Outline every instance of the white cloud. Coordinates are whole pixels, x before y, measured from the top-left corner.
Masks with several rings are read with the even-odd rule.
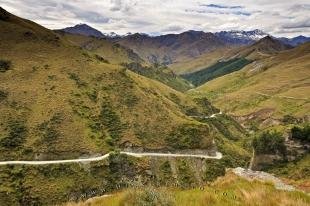
[[[85,0],[46,0],[42,1],[32,0],[0,0],[0,3],[3,8],[19,16],[30,19],[51,29],[61,28],[73,25],[79,23],[86,23],[91,25],[104,32],[114,32],[122,34],[129,32],[137,32],[154,34],[163,33],[178,33],[187,30],[201,30],[215,32],[213,31],[236,29],[248,30],[255,29],[261,29],[273,35],[280,36],[310,35],[310,30],[309,26],[310,18],[310,5],[308,0],[285,1],[281,0],[190,0],[96,0],[89,1]]]

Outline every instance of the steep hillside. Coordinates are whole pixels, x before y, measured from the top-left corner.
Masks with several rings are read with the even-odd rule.
[[[197,86],[201,85],[204,83],[213,79],[239,70],[250,63],[255,60],[262,59],[278,53],[284,50],[291,49],[292,47],[284,44],[278,40],[268,36],[267,36],[249,46],[239,47],[228,49],[221,53],[221,56],[215,54],[220,54],[220,51],[216,51],[202,56],[206,59],[204,60],[210,59],[210,62],[205,64],[208,66],[198,68],[194,68],[191,66],[189,67],[194,69],[190,72],[189,68],[181,69],[187,71],[187,73],[180,75],[184,78],[189,81],[193,84]],[[200,61],[200,57],[189,61],[188,65],[200,65],[200,63],[206,61]],[[216,57],[220,58],[214,61],[215,56]],[[213,62],[213,65],[208,63]]]
[[[95,58],[99,61],[119,65],[136,73],[161,82],[179,91],[185,91],[193,87],[190,84],[190,83],[176,75],[167,67],[154,64],[155,65],[151,65],[147,62],[146,62],[141,58],[132,50],[118,44],[105,39],[91,37],[87,37],[82,35],[75,35],[62,32],[58,32],[64,38],[90,52],[90,54],[86,53],[84,55],[91,55],[92,52]]]
[[[216,63],[220,60],[223,59],[231,53],[229,52],[235,48],[234,47],[230,48],[217,49],[213,51],[206,53],[203,54],[194,58],[191,58],[186,60],[173,63],[169,65],[169,69],[170,67],[175,73],[180,75],[184,74],[191,73],[201,70],[212,65]]]
[[[84,154],[104,153],[114,148],[137,147],[148,149],[189,149],[198,148],[207,149],[214,148],[213,139],[223,137],[222,133],[211,124],[196,120],[189,115],[209,115],[213,113],[213,108],[206,99],[197,102],[178,92],[158,82],[134,73],[119,65],[114,65],[100,59],[75,45],[65,38],[32,22],[14,16],[1,9],[1,37],[0,55],[1,62],[0,83],[1,96],[0,113],[1,124],[0,131],[0,151],[2,159],[56,159],[78,157]],[[241,137],[244,133],[240,132],[233,134]]]
[[[284,115],[290,115],[300,117],[308,116],[310,111],[309,98],[310,94],[309,91],[310,81],[309,77],[310,55],[310,44],[307,43],[296,48],[283,51],[274,55],[269,55],[264,58],[260,58],[245,67],[241,70],[213,80],[192,91],[192,95],[207,97],[220,108],[235,115],[248,115],[243,118],[255,118],[261,116],[265,121],[265,126],[272,124],[276,124]],[[277,49],[283,47],[272,47],[268,51],[272,52]],[[252,52],[249,56],[253,57]],[[259,50],[265,52],[266,50]]]
[[[96,59],[103,61],[105,60],[110,63],[113,64],[129,63],[133,62],[144,63],[144,60],[143,60],[134,52],[132,50],[122,46],[116,43],[114,43],[106,39],[91,37],[83,35],[72,34],[64,32],[58,31],[57,33],[67,40],[71,43],[83,48],[84,49],[98,55]],[[100,58],[102,57],[103,59]]]
[[[174,62],[181,61],[190,58],[196,57],[204,53],[209,52],[218,48],[227,46],[213,34],[199,31],[189,31],[179,34],[171,34],[153,37],[149,36],[145,34],[135,34],[123,37],[117,40],[118,43],[132,49],[142,57],[152,63],[160,63],[168,65]]]
[[[290,49],[294,47],[287,45],[276,39],[272,37],[268,36],[266,36],[253,44],[245,48],[241,48],[235,55],[235,56],[240,57],[245,57],[248,59],[254,60],[258,59],[263,58],[270,55],[276,54],[284,50]]]

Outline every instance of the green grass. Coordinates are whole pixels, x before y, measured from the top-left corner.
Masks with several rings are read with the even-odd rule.
[[[248,64],[252,62],[251,61],[244,58],[236,58],[226,61],[219,62],[211,66],[201,70],[191,73],[182,75],[180,76],[184,78],[192,83],[197,86],[204,84],[206,82],[218,77],[237,71],[241,69]]]

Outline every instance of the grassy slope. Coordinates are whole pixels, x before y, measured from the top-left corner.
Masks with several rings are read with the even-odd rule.
[[[299,116],[303,116],[309,113],[310,109],[309,100],[309,73],[308,69],[310,64],[309,60],[310,54],[310,44],[306,44],[294,49],[285,51],[278,54],[261,60],[255,61],[241,70],[224,76],[211,81],[193,91],[191,95],[198,96],[206,96],[217,106],[222,109],[236,115],[244,115],[265,108],[270,108],[274,110],[274,117],[280,117],[285,114],[289,114]]]
[[[121,147],[127,142],[146,148],[164,149],[207,148],[213,145],[212,139],[225,142],[225,147],[218,148],[229,158],[223,160],[221,168],[232,164],[237,166],[246,164],[249,159],[249,152],[243,149],[236,142],[225,138],[226,129],[218,128],[208,122],[200,122],[188,116],[192,114],[197,115],[210,115],[214,109],[206,100],[198,103],[187,96],[170,88],[163,84],[139,75],[114,64],[109,64],[99,61],[91,54],[51,31],[44,28],[32,22],[10,15],[1,10],[0,19],[1,34],[0,59],[11,61],[12,65],[8,71],[0,73],[0,88],[2,92],[0,106],[0,140],[1,144],[0,151],[1,160],[10,159],[64,159],[75,158],[96,153],[104,153],[114,148]],[[83,191],[101,187],[102,179],[107,181],[111,190],[116,188],[112,180],[115,170],[105,170],[108,164],[99,162],[83,167],[74,164],[68,167],[62,165],[41,167],[1,167],[1,173],[0,202],[12,205],[24,204],[60,202],[66,200],[68,194],[75,194],[80,195]],[[139,175],[148,168],[142,159],[131,163],[137,166],[127,171],[123,163],[117,162],[113,166],[120,164],[123,169],[121,175],[133,178],[132,174]],[[233,136],[239,139],[244,139],[244,132],[237,130],[238,126],[231,127],[233,121],[223,116],[223,120]],[[3,140],[12,139],[13,146],[9,147],[3,144]],[[236,157],[236,161],[228,157]],[[188,180],[188,175],[182,179]]]
[[[144,61],[135,53],[131,50],[120,45],[104,39],[102,39],[91,37],[80,35],[71,34],[62,32],[58,32],[62,37],[72,43],[85,49],[101,56],[108,61],[113,64],[115,64],[137,62],[143,63]]]
[[[195,58],[181,60],[170,65],[169,66],[175,73],[179,74],[183,74],[195,72],[210,66],[214,64],[220,59],[224,58],[230,51],[230,49],[226,48],[224,49],[218,49],[214,51],[204,54],[201,55]]]
[[[159,189],[150,189],[149,193],[139,191],[139,189],[132,191],[125,191],[109,197],[95,198],[89,200],[84,203],[68,203],[67,206],[82,206],[86,205],[95,206],[103,205],[116,206],[126,205],[130,206],[143,204],[137,204],[142,200],[146,201],[146,197],[153,197],[154,199],[148,199],[149,202],[154,201],[154,202],[158,199],[170,202],[170,205],[187,206],[201,206],[205,205],[216,206],[230,206],[237,205],[246,206],[250,205],[255,206],[289,206],[293,205],[300,206],[305,206],[310,203],[310,199],[308,195],[300,192],[289,192],[276,190],[272,184],[256,181],[250,182],[240,178],[232,174],[228,174],[224,177],[220,178],[210,186],[205,186],[203,191],[199,189],[183,190],[179,190],[163,188]]]
[[[1,82],[0,88],[8,94],[6,99],[2,101],[0,106],[2,123],[0,131],[2,139],[8,135],[8,121],[20,120],[28,130],[25,141],[21,148],[7,149],[1,148],[2,158],[16,157],[33,158],[33,154],[48,155],[48,158],[77,157],[83,153],[102,152],[109,149],[107,143],[111,138],[112,133],[117,133],[120,139],[117,144],[127,141],[150,147],[167,147],[164,138],[178,127],[193,125],[211,133],[209,126],[200,123],[188,117],[184,113],[185,108],[197,107],[195,103],[184,95],[162,84],[124,70],[120,66],[102,63],[91,57],[84,55],[84,51],[72,45],[52,32],[31,22],[11,16],[9,20],[0,21],[2,30],[1,37],[1,58],[12,61],[12,69],[0,75]],[[97,123],[104,104],[112,114],[111,118],[103,116],[102,122]],[[53,132],[58,134],[49,141],[45,141],[44,137]],[[55,115],[60,117],[61,121],[54,126],[52,120]],[[211,136],[203,136],[207,142]],[[38,129],[41,124],[46,128]]]
[[[0,22],[2,28],[0,54],[2,59],[10,60],[12,64],[11,70],[0,74],[0,90],[7,94],[0,104],[0,117],[3,121],[0,128],[0,139],[15,138],[21,143],[11,148],[2,145],[0,152],[3,159],[32,159],[36,157],[40,159],[53,159],[79,157],[84,154],[103,153],[115,147],[123,147],[126,142],[140,147],[157,149],[161,148],[174,149],[176,145],[179,148],[210,148],[214,136],[223,136],[213,125],[201,122],[189,117],[191,113],[208,115],[213,112],[209,104],[198,104],[187,96],[168,87],[163,84],[136,74],[117,65],[102,63],[91,55],[85,55],[85,51],[74,45],[50,31],[31,22],[9,15],[9,19]],[[25,131],[19,129],[10,122],[17,122]],[[176,135],[178,142],[173,141]],[[175,146],[170,145],[172,140]],[[240,136],[240,132],[235,134]]]
[[[136,65],[133,67],[138,67],[140,68],[134,69],[129,66],[127,68],[139,74],[147,77],[161,82],[179,91],[185,91],[191,88],[190,83],[176,75],[168,68],[163,69],[159,68],[155,68],[149,65],[136,54],[132,50],[107,40],[84,36],[80,35],[76,35],[65,33],[60,33],[64,38],[73,43],[93,53],[102,57],[109,62],[113,64],[119,64]]]

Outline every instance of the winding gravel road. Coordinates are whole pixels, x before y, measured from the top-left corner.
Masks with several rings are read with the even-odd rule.
[[[188,116],[194,118],[198,118],[205,119],[214,118],[219,115],[223,114],[221,110],[220,112],[212,114],[213,115],[207,116],[199,116],[195,115],[197,116],[194,115]]]
[[[88,163],[86,162],[100,161],[109,157],[110,153],[108,153],[102,156],[87,158],[79,159],[59,160],[38,161],[0,161],[0,166],[5,165],[44,165],[55,164],[76,163],[84,163],[82,162]],[[125,154],[131,156],[138,157],[136,158],[145,157],[191,157],[195,158],[212,159],[221,159],[222,157],[222,153],[218,152],[217,151],[215,156],[204,155],[202,154],[184,154],[176,153],[178,154],[168,153],[142,153],[124,152],[120,152],[121,154]]]

